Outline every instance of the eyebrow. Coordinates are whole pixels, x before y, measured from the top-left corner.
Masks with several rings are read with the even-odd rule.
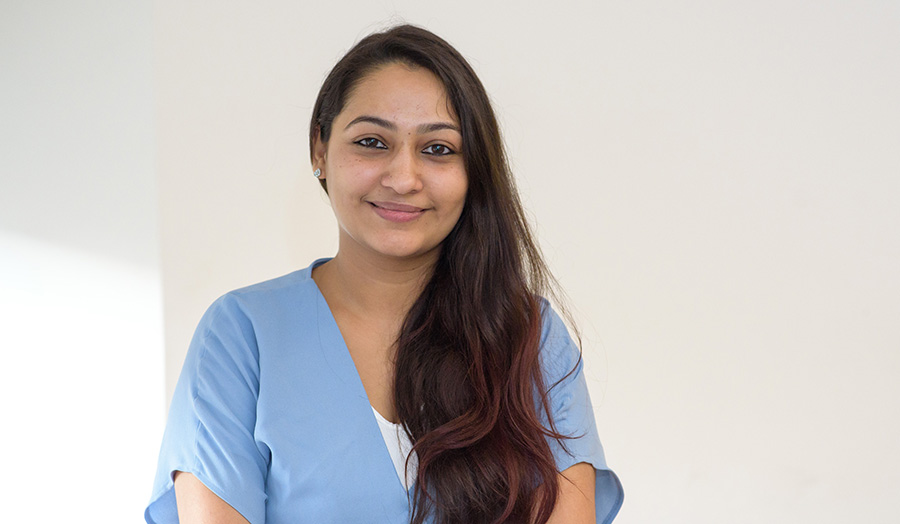
[[[352,120],[345,128],[345,130],[359,123],[370,123],[382,127],[391,131],[397,131],[397,126],[393,123],[382,118],[368,115],[362,115]],[[421,124],[417,128],[418,134],[424,134],[441,130],[447,129],[460,132],[459,128],[455,124],[447,122],[436,122],[432,123]]]
[[[455,131],[458,133],[460,132],[459,127],[451,123],[445,122],[434,122],[436,123],[420,124],[417,129],[420,134],[424,134],[432,132],[446,129]]]

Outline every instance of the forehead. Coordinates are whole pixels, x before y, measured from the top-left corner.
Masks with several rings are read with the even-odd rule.
[[[361,115],[377,116],[401,124],[408,120],[419,124],[425,121],[447,121],[458,123],[442,83],[439,78],[426,68],[397,63],[392,63],[380,67],[365,75],[350,92],[337,121],[349,121]]]

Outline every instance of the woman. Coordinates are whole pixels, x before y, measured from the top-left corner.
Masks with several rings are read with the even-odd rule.
[[[465,60],[449,44],[424,29],[402,26],[366,37],[343,57],[325,80],[313,110],[309,139],[314,172],[328,195],[339,225],[339,249],[334,258],[315,261],[308,269],[224,295],[207,311],[194,337],[175,394],[164,439],[153,498],[145,516],[148,522],[221,523],[371,522],[375,523],[610,522],[621,504],[622,490],[614,474],[606,469],[581,368],[580,352],[542,295],[552,281],[533,242],[506,163],[497,123],[483,87]]]

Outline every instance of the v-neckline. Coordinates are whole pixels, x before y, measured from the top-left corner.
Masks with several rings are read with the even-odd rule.
[[[375,410],[370,401],[357,368],[341,331],[326,299],[312,276],[312,271],[332,258],[321,258],[313,262],[309,269],[308,278],[316,296],[317,324],[320,346],[328,363],[337,376],[351,388],[351,397],[361,399],[365,404],[367,416],[367,439],[377,438],[382,452],[380,471],[389,471],[394,480],[395,486],[408,498],[415,483],[411,484],[407,490],[397,472],[375,415]],[[338,340],[337,348],[325,343],[326,340]]]

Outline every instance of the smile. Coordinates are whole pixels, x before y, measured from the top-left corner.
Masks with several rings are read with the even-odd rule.
[[[427,210],[425,209],[405,204],[389,202],[367,202],[372,206],[375,213],[384,219],[393,222],[408,222],[414,220],[422,215]]]

